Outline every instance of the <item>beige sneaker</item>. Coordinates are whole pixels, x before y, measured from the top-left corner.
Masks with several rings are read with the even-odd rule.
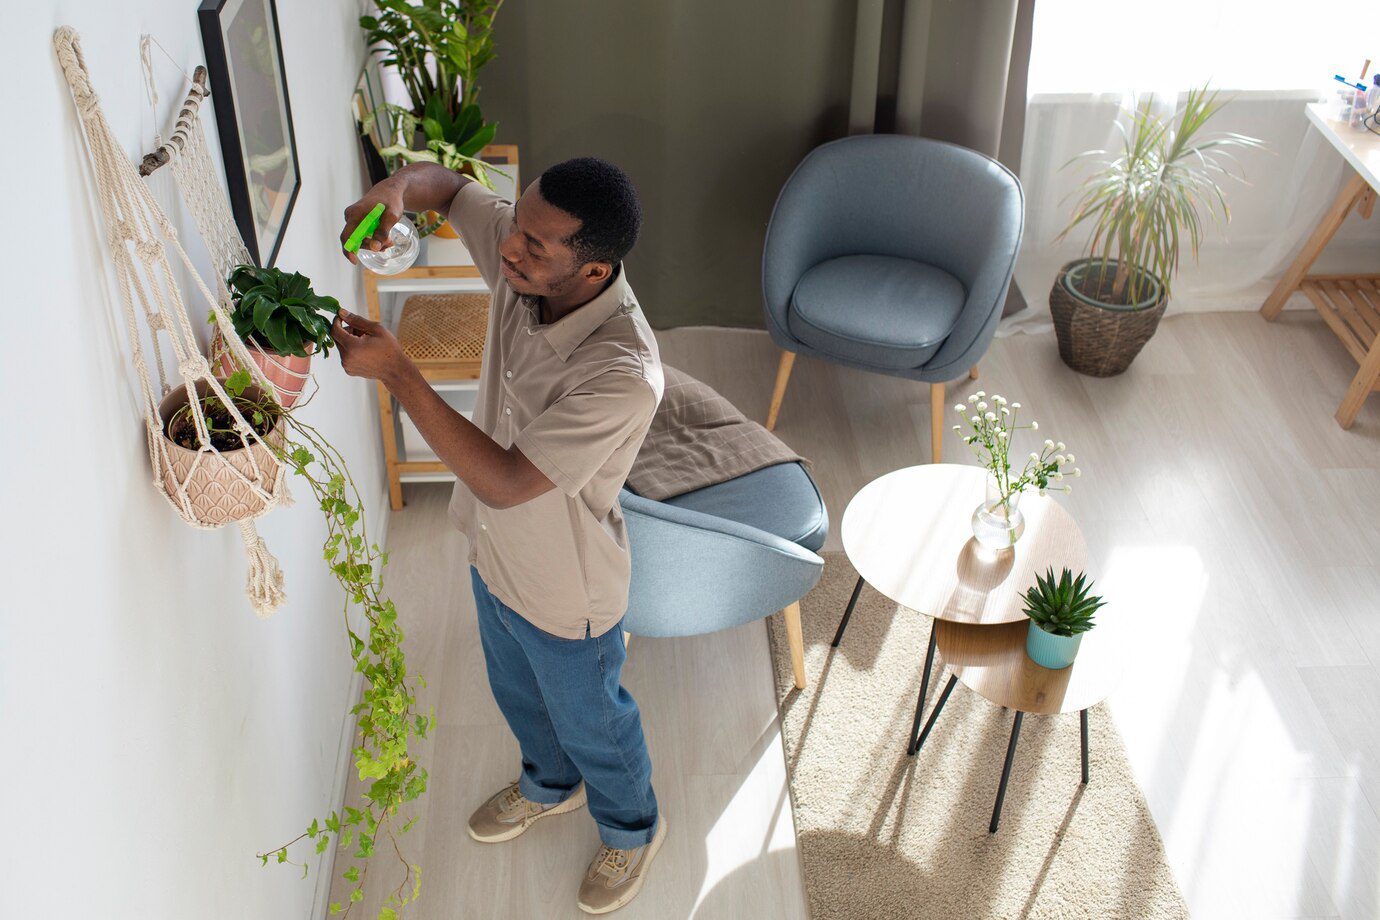
[[[591,914],[603,914],[622,908],[637,895],[644,881],[648,868],[660,849],[667,832],[666,821],[661,817],[652,842],[644,846],[632,849],[617,849],[602,845],[590,866],[580,888],[577,904],[582,911]]]
[[[555,804],[545,805],[528,800],[521,792],[518,783],[514,782],[497,793],[481,805],[471,816],[468,823],[469,835],[476,840],[485,843],[497,843],[512,839],[523,833],[536,821],[542,818],[565,813],[578,809],[586,804],[586,792],[582,782],[567,800]]]

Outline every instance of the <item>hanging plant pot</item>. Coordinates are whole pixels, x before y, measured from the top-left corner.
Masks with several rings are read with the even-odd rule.
[[[248,340],[244,342],[254,362],[273,385],[278,402],[285,409],[291,408],[302,396],[310,375],[311,356],[315,351],[315,343],[309,342],[304,346],[307,356],[284,355],[262,348],[255,340]],[[222,378],[228,377],[239,369],[232,353],[217,329],[213,337],[211,349],[212,361],[218,375]]]
[[[1112,281],[1118,264],[1116,260],[1080,259],[1068,263],[1062,267],[1051,291],[1050,302],[1061,360],[1077,372],[1096,377],[1110,377],[1124,372],[1155,332],[1167,305],[1163,284],[1152,273],[1141,271],[1149,289],[1138,302],[1127,304],[1116,303],[1112,296]]]
[[[203,525],[214,527],[255,517],[271,506],[285,488],[281,464],[270,447],[251,438],[248,449],[236,435],[205,450],[184,446],[196,443],[195,424],[189,413],[179,413],[189,402],[186,387],[178,386],[171,390],[158,405],[163,437],[159,475],[163,489],[174,504],[190,518]],[[272,418],[264,422],[262,438],[275,445],[282,444],[283,432]],[[264,395],[258,387],[250,385],[236,402],[262,400]],[[197,394],[203,398],[214,393],[206,380],[199,380],[196,385]]]

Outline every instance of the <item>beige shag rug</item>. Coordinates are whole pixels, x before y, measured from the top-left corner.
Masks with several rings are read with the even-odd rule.
[[[1090,711],[1091,784],[1079,784],[1079,721],[1077,715],[1025,717],[998,833],[987,831],[1011,727],[1011,715],[958,683],[922,751],[914,759],[905,754],[928,637],[929,619],[893,603],[866,586],[839,649],[828,646],[857,577],[843,553],[830,553],[819,586],[801,602],[809,688],[795,690],[782,618],[769,618],[777,690],[803,874],[811,917],[824,918],[1185,918],[1189,913],[1166,860],[1162,842],[1104,705]],[[937,656],[926,715],[948,676]]]

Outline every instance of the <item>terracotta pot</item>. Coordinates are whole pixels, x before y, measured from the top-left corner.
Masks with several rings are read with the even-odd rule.
[[[309,354],[305,357],[284,356],[270,350],[266,351],[253,342],[245,341],[245,346],[254,362],[274,386],[278,402],[284,408],[290,408],[302,397],[310,371],[311,356],[315,348],[315,343],[309,343],[306,348]],[[217,332],[212,343],[213,362],[220,377],[228,377],[238,369],[234,357]]]
[[[164,491],[185,516],[203,525],[218,526],[257,516],[268,508],[284,486],[280,474],[280,462],[268,446],[251,439],[250,448],[222,452],[190,450],[179,445],[167,436],[167,425],[172,416],[189,402],[186,387],[176,386],[158,405],[163,428],[163,450],[159,475]],[[280,425],[263,438],[270,443],[280,445],[284,437]],[[262,390],[252,385],[245,390],[245,396],[256,400],[262,398]],[[203,397],[212,391],[205,380],[197,382],[197,393]]]
[[[448,221],[443,220],[434,232],[435,237],[446,239],[460,239],[459,234]],[[442,217],[438,212],[425,212],[425,218],[427,222],[431,222]]]

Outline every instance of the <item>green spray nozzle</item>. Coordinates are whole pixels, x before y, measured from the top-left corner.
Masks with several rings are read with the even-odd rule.
[[[352,253],[357,252],[362,242],[376,230],[385,211],[385,204],[380,202],[364,217],[351,234],[344,246],[345,251]]]

